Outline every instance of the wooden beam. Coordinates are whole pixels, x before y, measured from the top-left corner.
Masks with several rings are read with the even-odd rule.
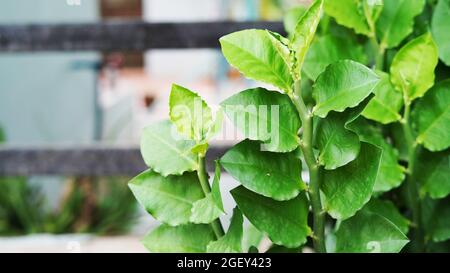
[[[222,36],[235,31],[252,28],[267,29],[284,34],[282,22],[257,21],[253,22],[204,22],[182,23],[149,23],[138,21],[127,22],[122,21],[108,22],[85,24],[43,24],[21,25],[0,25],[0,52],[59,51],[140,51],[151,49],[175,49],[198,48],[219,48],[218,39]]]

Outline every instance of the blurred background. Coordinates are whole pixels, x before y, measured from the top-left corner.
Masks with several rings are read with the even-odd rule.
[[[29,147],[79,147],[109,145],[138,148],[141,129],[152,122],[167,118],[170,87],[172,83],[183,85],[197,92],[213,105],[239,91],[254,86],[253,82],[244,79],[226,63],[218,49],[188,49],[176,50],[158,49],[144,52],[22,52],[18,53],[0,52],[0,137],[1,147],[14,147],[18,149]],[[25,177],[5,176],[0,172],[0,252],[144,252],[140,240],[147,231],[157,224],[139,208],[127,187],[129,176],[87,176],[33,175]],[[0,25],[31,24],[94,23],[109,20],[127,20],[157,22],[265,21],[281,21],[284,13],[294,5],[305,4],[310,1],[279,0],[22,0],[1,0],[0,5]],[[221,191],[226,192],[237,184],[224,173]],[[232,211],[231,197],[226,196],[225,202],[227,213]],[[211,144],[226,145],[222,140]]]

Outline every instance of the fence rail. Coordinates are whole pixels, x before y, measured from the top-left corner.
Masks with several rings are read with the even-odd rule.
[[[84,24],[44,24],[22,25],[0,25],[0,52],[60,51],[140,51],[152,49],[215,48],[219,47],[218,39],[222,36],[235,31],[251,28],[267,29],[284,33],[282,22],[261,21],[247,22],[232,22],[228,21],[220,22],[165,23],[127,22],[120,21],[118,22],[108,22]]]
[[[138,148],[97,147],[50,148],[13,148],[7,147],[0,147],[0,176],[19,176],[42,175],[89,176],[135,176],[147,168],[144,163],[142,157]],[[206,161],[211,162],[224,154],[228,147],[211,147],[208,152]],[[208,170],[213,171],[213,164],[208,164]]]

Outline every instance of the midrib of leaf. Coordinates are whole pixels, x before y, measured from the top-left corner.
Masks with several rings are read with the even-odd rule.
[[[259,60],[259,58],[248,51],[243,49],[244,48],[235,45],[225,40],[223,42],[228,44],[229,46],[240,50],[250,57],[255,61],[261,64],[285,85],[282,87],[281,87],[284,91],[288,92],[290,89],[290,88],[289,84],[285,82],[285,80],[277,74],[270,65],[263,62]]]
[[[341,89],[337,92],[331,98],[327,98],[323,103],[319,104],[318,103],[315,107],[316,111],[319,108],[323,108],[323,107],[333,103],[337,100],[341,99],[342,96],[345,95],[349,94],[355,90],[369,85],[378,81],[378,80],[379,79],[368,82],[355,86],[350,89]],[[356,103],[354,103],[348,107],[344,108],[343,110],[345,110],[347,108],[352,107],[358,104],[358,102]],[[366,97],[371,94],[369,93]],[[337,112],[341,112],[343,111],[339,111]],[[344,90],[346,91],[341,91]]]
[[[151,135],[164,144],[170,149],[174,151],[190,163],[192,164],[192,167],[196,167],[197,166],[197,162],[196,162],[190,158],[185,154],[188,152],[190,152],[190,150],[188,151],[183,151],[179,149],[175,146],[168,142],[162,138],[161,138],[156,134],[152,133],[154,132],[149,131],[150,135]]]
[[[438,116],[426,129],[426,130],[421,133],[418,137],[419,142],[420,141],[423,141],[423,139],[430,129],[435,127],[437,123],[440,119],[444,117],[444,114],[446,114],[450,108],[450,105],[447,105],[447,106]]]

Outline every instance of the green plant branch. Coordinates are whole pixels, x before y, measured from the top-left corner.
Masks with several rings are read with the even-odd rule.
[[[419,151],[419,147],[414,139],[412,131],[409,120],[410,114],[410,109],[411,103],[406,96],[404,99],[405,106],[403,120],[401,121],[406,143],[408,148],[408,165],[406,173],[406,181],[409,204],[411,211],[412,211],[413,225],[414,232],[413,233],[415,240],[414,250],[418,252],[422,252],[424,248],[424,234],[421,226],[421,206],[420,202],[419,193],[416,180],[414,176],[415,171],[414,171]]]
[[[320,193],[321,173],[321,169],[314,155],[313,148],[313,117],[312,115],[306,106],[301,96],[300,81],[295,82],[295,90],[293,95],[291,95],[291,99],[298,110],[300,118],[302,122],[303,132],[300,145],[307,165],[309,170],[309,182],[308,193],[313,213],[313,237],[314,247],[317,252],[322,253],[326,253],[325,240],[325,215],[322,207]]]
[[[197,171],[197,174],[203,191],[205,196],[211,192],[211,188],[208,179],[208,174],[207,176],[205,157],[199,154],[198,159],[198,163],[199,167]],[[211,222],[211,226],[217,239],[218,239],[224,235],[224,230],[219,218]]]

